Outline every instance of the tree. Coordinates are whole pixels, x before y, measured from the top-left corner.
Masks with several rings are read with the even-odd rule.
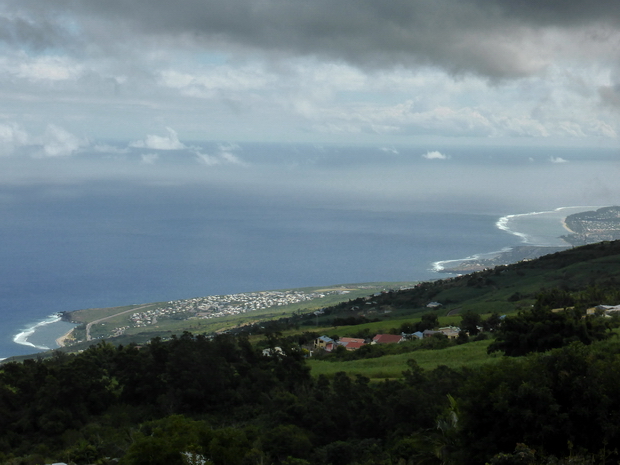
[[[603,343],[599,351],[575,341],[570,345],[541,354],[532,354],[523,358],[505,358],[495,365],[481,368],[465,381],[458,395],[460,411],[462,444],[466,444],[466,458],[461,464],[483,464],[498,453],[509,454],[519,442],[535,449],[556,457],[565,457],[573,452],[580,454],[595,454],[607,451],[614,460],[601,460],[600,463],[616,463],[619,453],[608,446],[618,444],[620,440],[620,402],[617,393],[620,388],[620,363],[615,345]],[[499,456],[494,463],[519,463],[510,461],[502,462]],[[574,461],[569,463],[588,463]]]
[[[500,316],[497,312],[493,312],[487,319],[482,322],[483,331],[493,332],[494,331],[498,329],[502,321],[501,317]]]
[[[480,315],[470,310],[468,310],[461,315],[461,321],[460,325],[461,329],[467,332],[471,336],[476,336],[479,332],[478,327],[482,325],[482,319]]]
[[[422,316],[420,321],[417,325],[417,331],[431,330],[438,326],[439,323],[437,314],[433,313],[427,313]]]
[[[298,427],[293,425],[279,425],[265,433],[262,438],[263,450],[269,454],[278,461],[282,462],[291,457],[300,458],[307,458],[312,448],[312,444],[305,431]]]
[[[587,345],[595,341],[607,338],[610,334],[601,317],[595,316],[582,317],[574,312],[569,310],[555,312],[545,307],[536,307],[530,311],[521,312],[515,316],[506,317],[496,334],[496,340],[488,348],[488,353],[500,351],[509,356],[521,356],[531,352],[542,352],[552,349],[562,347],[574,341],[578,341]]]
[[[134,441],[121,461],[121,465],[185,465],[183,452],[202,453],[200,446],[201,437],[209,434],[206,425],[202,422],[190,420],[181,415],[175,415],[141,425],[140,431],[136,432],[133,437]]]

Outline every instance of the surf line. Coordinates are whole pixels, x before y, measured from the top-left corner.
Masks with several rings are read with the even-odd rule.
[[[46,319],[26,328],[14,336],[13,341],[18,344],[32,347],[43,350],[51,350],[46,346],[36,345],[28,341],[28,338],[34,334],[36,330],[42,327],[50,324],[55,323],[61,320],[61,313],[54,313],[56,314],[49,315]]]

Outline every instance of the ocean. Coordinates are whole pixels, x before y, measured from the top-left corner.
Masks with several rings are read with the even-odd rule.
[[[345,147],[205,144],[190,149],[146,154],[119,144],[64,159],[0,159],[0,359],[56,347],[55,340],[71,328],[70,324],[57,321],[57,312],[252,291],[362,282],[438,279],[437,263],[503,250],[521,244],[557,246],[561,241],[563,218],[571,213],[617,203],[615,154],[602,150],[594,154],[572,149],[561,152],[563,163],[557,163],[558,153],[547,150],[443,147],[444,159],[425,159],[426,148]]]

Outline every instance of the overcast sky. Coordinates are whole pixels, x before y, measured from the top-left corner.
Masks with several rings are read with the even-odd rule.
[[[27,151],[48,157],[67,156],[110,139],[127,141],[128,145],[156,150],[182,148],[200,140],[391,144],[458,144],[526,144],[556,146],[616,146],[620,129],[620,2],[613,0],[307,0],[4,0],[0,5],[0,155],[13,156]]]

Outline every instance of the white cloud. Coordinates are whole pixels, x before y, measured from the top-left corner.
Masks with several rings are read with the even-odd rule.
[[[244,162],[237,156],[231,152],[227,151],[225,151],[219,154],[222,160],[231,164],[241,165],[245,165],[245,162]]]
[[[224,163],[237,165],[242,166],[247,166],[247,163],[245,162],[233,152],[241,150],[240,146],[234,143],[227,143],[225,144],[219,144],[218,147],[219,152],[218,156]]]
[[[217,157],[207,154],[202,153],[198,151],[195,152],[198,161],[208,166],[212,166],[220,164],[221,162]]]
[[[134,142],[129,146],[139,148],[146,148],[158,150],[179,150],[189,148],[179,141],[177,132],[171,128],[167,127],[168,136],[147,135],[146,139]]]
[[[169,2],[134,0],[130,9],[118,8],[94,0],[43,2],[8,0],[0,6],[2,52],[0,58],[0,121],[14,121],[30,131],[53,121],[74,133],[87,135],[91,140],[120,138],[133,141],[132,147],[154,151],[192,149],[178,140],[177,129],[185,139],[260,141],[346,142],[352,139],[378,147],[411,142],[426,144],[437,137],[515,140],[565,144],[567,139],[598,143],[600,139],[617,140],[620,129],[620,73],[616,71],[619,56],[620,26],[612,20],[620,11],[613,2],[600,0],[572,8],[529,2],[488,1],[488,9],[480,0],[413,0],[389,6],[366,0],[345,0],[336,7],[326,0],[305,4],[275,0],[254,1],[234,0],[235,9],[214,0]],[[163,122],[175,128],[161,134],[150,133]]]
[[[445,160],[449,158],[449,156],[441,153],[442,152],[436,151],[430,151],[425,154],[422,155],[422,157],[431,160]]]
[[[218,144],[218,149],[221,151],[229,151],[227,152],[233,151],[237,151],[241,149],[241,148],[238,144],[234,143],[222,143]]]
[[[16,149],[27,144],[29,138],[27,133],[16,124],[0,124],[0,156],[13,155]]]
[[[23,78],[32,81],[60,81],[72,79],[76,79],[82,74],[83,70],[82,66],[73,62],[66,57],[50,56],[37,57],[31,58],[26,56],[22,56],[20,62],[15,64],[13,72],[17,77]]]
[[[199,162],[209,166],[228,164],[243,166],[247,166],[247,163],[240,159],[240,158],[232,152],[241,148],[236,144],[218,144],[218,152],[214,155],[203,153],[199,150],[195,149],[194,152]]]
[[[567,163],[569,162],[565,159],[561,157],[555,157],[551,156],[550,159],[551,163],[558,164]]]
[[[44,136],[42,138],[43,155],[47,157],[61,157],[70,156],[80,149],[86,143],[61,127],[53,124],[47,126]]]
[[[97,144],[92,147],[93,151],[100,153],[111,154],[125,154],[129,153],[129,149],[125,147],[123,148],[106,144]]]
[[[174,69],[167,69],[160,72],[159,77],[160,85],[180,90],[189,95],[200,97],[207,97],[215,95],[214,91],[234,92],[255,90],[264,88],[275,81],[277,77],[264,69],[264,64],[256,64],[252,63],[233,67],[229,65],[223,65],[211,67],[189,67],[188,71],[184,72]]]

